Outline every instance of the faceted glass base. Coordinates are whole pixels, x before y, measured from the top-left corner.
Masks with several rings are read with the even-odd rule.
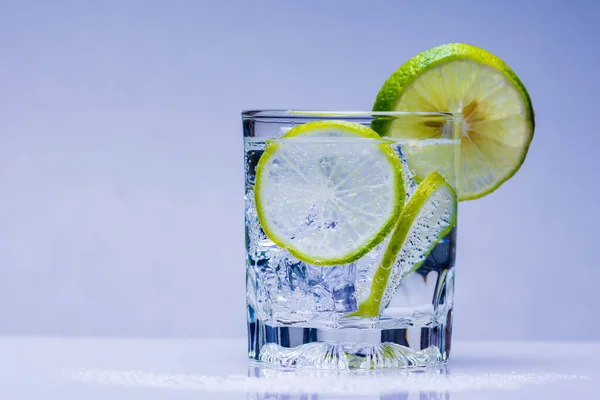
[[[443,364],[447,361],[450,351],[451,329],[451,311],[445,323],[432,327],[412,327],[404,329],[330,329],[275,326],[270,326],[262,321],[256,320],[248,323],[249,345],[249,358],[280,367],[354,370],[358,369],[421,368]]]

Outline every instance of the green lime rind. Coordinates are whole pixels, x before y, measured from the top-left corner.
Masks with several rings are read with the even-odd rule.
[[[359,305],[358,310],[347,315],[347,317],[358,317],[373,318],[379,315],[390,274],[397,257],[405,242],[409,232],[419,213],[431,195],[443,185],[448,185],[449,189],[453,191],[451,187],[441,175],[435,171],[428,175],[417,188],[403,210],[379,265],[374,275],[370,293],[368,298]],[[423,257],[423,261],[432,250],[452,229],[456,224],[456,211],[451,217],[450,223],[447,226],[430,245]],[[423,263],[421,262],[414,265],[408,273],[413,272]],[[455,196],[452,197],[454,203],[453,207],[455,211],[457,206]]]
[[[520,151],[520,156],[509,171],[500,176],[490,185],[485,187],[478,191],[463,193],[459,190],[458,195],[460,201],[480,198],[494,191],[513,176],[519,169],[525,160],[530,143],[533,138],[535,126],[535,116],[530,96],[523,83],[504,61],[483,49],[468,44],[454,43],[440,46],[430,49],[410,59],[394,72],[386,81],[378,93],[372,111],[403,111],[397,109],[400,99],[413,82],[426,72],[434,68],[453,61],[471,61],[479,64],[484,67],[490,67],[502,74],[522,98],[528,126],[528,134]],[[402,135],[402,132],[391,132],[392,123],[393,119],[375,119],[371,124],[371,128],[383,136],[390,136],[396,134]],[[459,110],[429,110],[433,111],[441,111],[455,112]],[[454,129],[458,134],[459,129]]]
[[[377,144],[388,161],[393,168],[393,178],[396,183],[395,188],[395,208],[379,232],[367,243],[353,252],[332,258],[314,257],[299,250],[291,243],[285,241],[275,235],[266,217],[261,197],[262,181],[261,177],[263,169],[280,146],[281,142],[270,142],[259,160],[256,170],[255,201],[258,218],[265,235],[278,246],[285,249],[300,260],[313,265],[322,266],[330,266],[346,264],[356,261],[382,242],[392,230],[402,211],[406,196],[401,164],[396,153],[388,144]],[[380,136],[368,127],[360,124],[343,121],[331,120],[333,121],[315,121],[296,126],[280,138],[286,139],[304,136],[310,136],[311,132],[320,129],[339,129],[351,134],[356,137],[381,140]]]

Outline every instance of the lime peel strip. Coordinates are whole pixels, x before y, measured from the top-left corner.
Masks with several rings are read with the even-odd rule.
[[[359,305],[358,310],[347,315],[347,317],[358,317],[373,318],[378,316],[380,311],[382,301],[393,265],[406,239],[408,234],[424,203],[441,185],[447,184],[444,178],[435,170],[427,176],[417,188],[409,201],[403,210],[379,265],[375,273],[369,297]],[[449,226],[440,233],[437,240],[433,241],[425,254],[423,259],[427,258],[426,257],[442,238],[448,234],[454,226],[456,216],[454,215]],[[407,274],[415,271],[423,263],[421,262],[414,265]]]

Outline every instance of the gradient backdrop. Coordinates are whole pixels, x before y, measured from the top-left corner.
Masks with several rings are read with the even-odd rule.
[[[268,1],[15,1],[0,1],[0,334],[170,336],[214,336],[241,337],[245,334],[243,220],[243,161],[240,110],[250,108],[369,109],[382,82],[409,57],[438,44],[459,41],[484,47],[502,57],[519,75],[531,93],[537,117],[536,134],[522,171],[492,195],[460,206],[455,323],[456,339],[600,339],[599,257],[597,236],[600,222],[598,177],[600,162],[598,47],[600,6],[594,2],[542,1]]]

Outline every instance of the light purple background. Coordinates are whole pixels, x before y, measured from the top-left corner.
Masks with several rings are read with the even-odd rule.
[[[461,41],[487,48],[505,60],[527,84],[536,112],[538,128],[527,159],[521,171],[498,191],[482,200],[460,204],[455,325],[457,339],[600,339],[598,242],[599,96],[598,64],[599,6],[593,2],[461,1],[239,1],[15,1],[0,1],[0,334],[30,334],[242,337],[244,333],[243,167],[240,110],[250,108],[369,109],[382,82],[409,57],[438,44]]]

